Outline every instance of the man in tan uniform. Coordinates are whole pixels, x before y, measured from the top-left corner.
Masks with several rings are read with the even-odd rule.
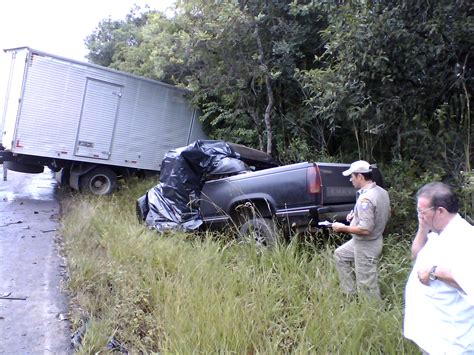
[[[334,255],[343,293],[350,295],[362,291],[371,297],[380,298],[377,267],[378,259],[382,251],[383,243],[383,233],[390,215],[390,202],[388,192],[374,182],[372,176],[372,168],[368,162],[360,160],[352,163],[349,169],[343,172],[343,176],[349,176],[354,187],[358,189],[357,193],[358,197],[353,211],[347,215],[349,226],[342,223],[332,223],[332,229],[336,232],[344,232],[352,235],[352,239],[336,249]],[[353,276],[355,270],[355,283]]]

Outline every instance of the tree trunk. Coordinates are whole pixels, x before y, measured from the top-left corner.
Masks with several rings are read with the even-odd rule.
[[[258,24],[256,24],[255,29],[255,33],[259,54],[259,59],[260,63],[264,69],[265,82],[266,86],[267,100],[268,100],[265,111],[264,116],[264,120],[265,126],[267,133],[267,138],[266,151],[268,154],[272,154],[272,133],[271,116],[274,105],[274,95],[269,71],[265,61],[264,51],[259,32]]]
[[[252,110],[250,113],[251,116],[257,130],[258,135],[258,139],[259,149],[263,151],[264,147],[263,137],[262,132],[258,129],[259,125],[258,115],[259,117],[259,115],[256,110]]]

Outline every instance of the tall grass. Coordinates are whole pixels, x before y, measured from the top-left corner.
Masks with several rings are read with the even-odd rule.
[[[402,337],[401,330],[403,288],[409,267],[408,244],[399,237],[388,238],[381,266],[381,282],[385,302],[379,305],[364,299],[348,300],[341,294],[332,259],[334,242],[324,243],[322,247],[310,242],[301,240],[280,245],[271,251],[257,248],[251,244],[238,244],[210,233],[171,233],[159,234],[138,224],[133,204],[152,184],[132,183],[113,196],[98,198],[79,196],[66,199],[64,203],[63,231],[70,272],[69,286],[75,307],[72,316],[74,328],[87,320],[88,324],[80,352],[93,353],[104,350],[112,336],[131,352],[190,353],[196,352],[251,353],[377,353],[394,354],[413,353],[416,349]]]

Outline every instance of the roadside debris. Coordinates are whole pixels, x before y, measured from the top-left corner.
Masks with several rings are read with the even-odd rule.
[[[68,316],[62,313],[58,313],[57,316],[56,316],[59,321],[65,321],[70,319],[67,317]]]
[[[80,347],[82,343],[82,341],[89,325],[89,321],[84,321],[80,328],[79,328],[72,334],[71,339],[71,345],[72,349],[77,351]]]
[[[109,350],[115,352],[119,352],[123,354],[127,354],[129,353],[127,348],[119,341],[113,336],[112,336],[108,342],[106,347],[108,351]]]
[[[7,300],[27,300],[27,297],[23,297],[17,296],[18,297],[12,296],[11,297],[11,292],[9,292],[0,296],[0,299]]]
[[[12,222],[2,225],[0,225],[0,227],[4,227],[16,224],[20,224],[24,222],[20,220],[21,221]]]

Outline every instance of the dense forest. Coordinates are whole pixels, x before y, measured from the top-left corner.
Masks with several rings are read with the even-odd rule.
[[[406,199],[412,192],[415,179],[419,184],[432,178],[448,180],[468,190],[473,168],[472,141],[473,130],[472,117],[474,25],[472,1],[458,0],[332,0],[178,0],[172,16],[149,9],[133,8],[123,20],[104,19],[85,41],[91,62],[192,89],[191,101],[201,109],[203,122],[210,137],[240,143],[267,151],[284,163],[308,160],[350,161],[364,159],[384,166],[389,184],[400,189],[408,187]]]

